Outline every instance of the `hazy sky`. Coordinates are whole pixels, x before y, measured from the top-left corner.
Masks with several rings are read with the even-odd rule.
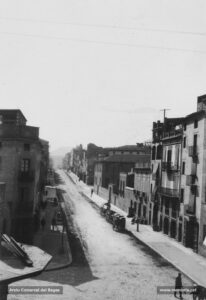
[[[196,98],[206,92],[206,1],[176,0],[97,0],[0,0],[0,108],[20,108],[28,120],[28,125],[40,126],[40,134],[42,138],[49,140],[52,150],[66,145],[73,146],[81,143],[85,146],[89,141],[104,146],[131,144],[151,139],[152,122],[162,118],[161,108],[169,108],[168,117],[183,116],[196,110]]]

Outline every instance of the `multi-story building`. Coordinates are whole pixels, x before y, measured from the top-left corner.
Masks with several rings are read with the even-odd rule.
[[[181,195],[180,191],[181,183],[181,164],[182,142],[182,126],[183,118],[165,118],[164,123],[158,122],[153,124],[153,135],[152,158],[151,192],[153,211],[152,221],[154,230],[160,230],[171,237],[181,240],[182,238],[182,220],[183,216],[180,215],[180,207]]]
[[[0,181],[4,182],[6,186],[5,191],[5,198],[10,210],[11,220],[11,234],[20,241],[27,242],[32,242],[33,222],[33,218],[38,206],[40,199],[40,193],[43,188],[42,181],[46,173],[48,158],[48,143],[39,139],[39,128],[26,125],[27,121],[23,114],[20,110],[0,110]]]
[[[184,130],[183,135],[182,168],[181,184],[182,206],[182,210],[184,210],[183,242],[185,246],[190,247],[196,251],[206,256],[206,246],[203,244],[206,236],[206,95],[204,95],[197,98],[197,112],[191,114],[185,117],[183,126]]]
[[[152,216],[152,210],[151,197],[150,188],[151,166],[151,156],[150,158],[149,156],[145,162],[141,161],[135,164],[134,173],[134,189],[135,197],[137,200],[137,207],[134,206],[134,210],[137,215],[139,222],[143,224],[151,224]]]
[[[94,185],[94,179],[95,165],[96,161],[99,157],[100,156],[104,155],[104,148],[102,147],[96,146],[95,144],[91,143],[90,142],[87,146],[86,156],[87,162],[87,176],[86,181],[88,185]]]
[[[134,181],[135,175],[133,171],[137,163],[143,164],[148,162],[150,159],[150,146],[146,146],[142,144],[137,144],[139,145],[126,146],[114,148],[107,148],[107,155],[100,158],[96,161],[95,166],[95,173],[94,188],[95,192],[116,205],[129,213],[129,215],[133,214],[136,210],[137,202],[134,191]]]
[[[79,177],[79,179],[84,181],[85,183],[86,181],[87,166],[86,155],[86,150],[84,150],[82,145],[81,144],[75,148],[72,149],[70,153],[67,153],[64,159],[64,168],[65,168],[72,171],[73,172]]]
[[[197,111],[183,118],[173,119],[165,118],[164,123],[158,122],[153,124],[152,164],[151,187],[151,195],[153,210],[152,222],[154,230],[159,230],[194,250],[194,251],[206,256],[206,95],[198,97],[197,104]]]
[[[153,122],[153,130],[152,145],[151,166],[150,190],[151,196],[151,208],[153,213],[152,214],[152,221],[153,229],[155,230],[159,230],[159,213],[158,213],[161,201],[160,196],[158,192],[160,189],[161,183],[161,179],[162,147],[163,125],[163,123],[159,121],[157,122]]]
[[[182,142],[182,124],[183,118],[178,118],[174,119],[165,119],[164,126],[163,135],[161,140],[163,153],[161,182],[159,191],[160,195],[161,201],[159,208],[159,228],[166,234],[181,241],[182,237],[182,217],[180,209],[181,195],[180,191],[181,183],[181,164]]]

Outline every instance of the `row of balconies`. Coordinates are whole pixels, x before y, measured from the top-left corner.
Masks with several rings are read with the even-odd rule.
[[[160,187],[159,190],[160,194],[173,198],[179,198],[180,196],[180,190],[178,189],[173,189],[165,187]],[[194,195],[198,196],[198,188],[197,184],[193,183],[192,183],[188,186],[190,186],[192,195]]]

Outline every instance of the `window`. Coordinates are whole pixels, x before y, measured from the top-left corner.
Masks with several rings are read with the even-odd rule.
[[[204,241],[204,240],[206,236],[206,225],[203,225],[203,243]]]
[[[168,150],[167,153],[167,162],[171,162],[172,154],[172,150]]]
[[[194,128],[198,128],[198,120],[195,120],[194,123]]]
[[[183,148],[186,148],[186,137],[184,137],[183,140]]]
[[[152,160],[155,160],[156,154],[156,147],[154,145],[152,148]]]
[[[24,144],[24,151],[30,151],[30,144]]]
[[[30,160],[28,159],[22,159],[21,164],[21,172],[29,172],[30,168]]]
[[[157,148],[157,159],[162,159],[162,145],[158,145]]]
[[[184,201],[184,190],[185,189],[181,188],[181,197],[180,202],[183,203]]]
[[[193,153],[196,154],[197,152],[197,134],[194,135],[193,146],[194,148]]]
[[[182,165],[182,174],[185,174],[185,162],[183,162]]]
[[[185,122],[184,126],[184,130],[185,132],[187,128],[187,124]]]

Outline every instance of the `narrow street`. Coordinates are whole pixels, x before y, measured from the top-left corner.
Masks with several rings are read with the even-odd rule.
[[[177,271],[164,260],[155,254],[146,247],[127,234],[118,233],[113,231],[112,228],[99,213],[85,198],[80,195],[81,188],[74,184],[62,170],[58,172],[64,182],[60,187],[66,191],[67,197],[65,193],[66,208],[71,212],[74,220],[74,225],[79,233],[84,252],[93,276],[93,281],[83,283],[80,289],[86,293],[83,298],[98,299],[170,299],[175,297],[172,295],[157,295],[156,290],[158,285],[165,286],[172,286],[177,275]],[[183,276],[183,285],[191,286],[191,282]],[[77,272],[81,274],[81,265],[79,265]],[[191,296],[185,296],[184,299],[191,299]]]

